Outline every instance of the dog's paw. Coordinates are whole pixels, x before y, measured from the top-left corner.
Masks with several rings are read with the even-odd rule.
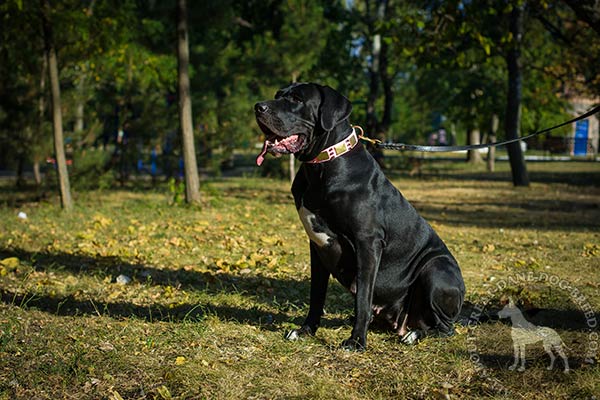
[[[285,338],[286,340],[295,341],[299,339],[300,339],[301,334],[299,329],[295,329],[290,331],[285,334]]]
[[[349,351],[362,351],[366,350],[366,339],[364,338],[358,338],[350,337],[350,338],[343,341],[341,345],[342,348]]]
[[[312,329],[308,326],[302,326],[301,328],[292,330],[286,333],[284,338],[291,341],[295,341],[300,339],[304,336],[313,336],[314,334]]]
[[[405,344],[406,345],[413,345],[417,344],[419,340],[423,337],[423,335],[422,331],[418,330],[412,330],[407,333],[400,339],[401,343]]]

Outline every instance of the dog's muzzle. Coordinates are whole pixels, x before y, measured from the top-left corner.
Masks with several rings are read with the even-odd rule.
[[[282,154],[292,154],[299,151],[303,148],[305,141],[305,136],[299,134],[281,135],[274,132],[273,125],[272,116],[268,115],[270,110],[268,105],[264,103],[257,103],[255,106],[255,113],[258,124],[266,137],[261,151],[256,160],[256,164],[259,166],[263,164],[266,153],[269,153],[279,157]]]

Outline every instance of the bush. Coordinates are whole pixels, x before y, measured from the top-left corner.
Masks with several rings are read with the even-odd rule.
[[[70,171],[71,184],[74,188],[79,190],[86,189],[103,189],[110,188],[115,180],[114,171],[110,168],[110,164],[112,156],[110,152],[101,150],[88,149],[77,152],[73,155],[73,164]]]

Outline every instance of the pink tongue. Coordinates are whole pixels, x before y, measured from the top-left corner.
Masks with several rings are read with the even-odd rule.
[[[267,141],[265,141],[261,153],[257,156],[256,160],[256,164],[259,166],[261,166],[264,161],[264,155],[266,154],[267,150]]]

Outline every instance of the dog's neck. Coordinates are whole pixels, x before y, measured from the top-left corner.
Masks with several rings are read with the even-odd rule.
[[[310,161],[317,157],[321,151],[333,145],[342,141],[350,135],[354,131],[348,121],[344,119],[329,132],[324,131],[319,127],[315,129],[321,129],[321,132],[315,132],[317,136],[313,139],[311,144],[304,150],[295,156],[301,161],[304,162]]]

